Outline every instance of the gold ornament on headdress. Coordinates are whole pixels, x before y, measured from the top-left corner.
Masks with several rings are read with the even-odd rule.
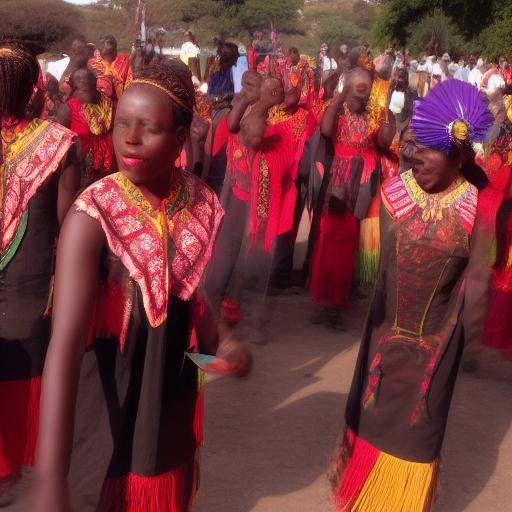
[[[464,120],[458,119],[449,124],[449,131],[453,139],[459,143],[463,143],[468,140],[470,133],[469,126]]]
[[[159,89],[167,95],[173,102],[177,104],[182,108],[190,112],[193,110],[188,106],[170,90],[160,84],[156,81],[150,79],[140,78],[136,78],[131,81],[130,86],[134,84],[140,84],[151,85]]]

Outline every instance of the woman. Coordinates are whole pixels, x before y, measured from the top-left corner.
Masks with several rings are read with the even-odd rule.
[[[322,136],[333,139],[335,156],[329,174],[324,179],[318,233],[312,256],[310,291],[313,300],[320,308],[312,321],[319,323],[325,321],[334,327],[342,328],[341,310],[347,305],[352,285],[359,242],[359,221],[367,216],[372,199],[376,192],[378,180],[378,147],[388,147],[395,133],[393,116],[389,116],[391,122],[382,122],[380,108],[369,109],[372,86],[372,75],[367,69],[355,68],[346,75],[343,92],[335,97],[323,115],[321,126]]]
[[[512,175],[511,171],[512,157],[512,110],[511,97],[509,96],[495,114],[494,137],[487,143],[483,165],[485,171],[489,179],[491,185],[503,198],[497,213],[496,226],[497,239],[496,244],[496,260],[494,265],[486,323],[485,338],[485,344],[491,348],[500,349],[506,358],[512,359],[512,185]]]
[[[347,428],[333,467],[336,507],[344,511],[426,512],[432,509],[439,467],[439,455],[444,435],[451,397],[464,344],[477,341],[482,329],[489,270],[486,264],[493,235],[493,221],[496,208],[495,194],[489,188],[481,192],[463,176],[476,177],[471,143],[483,139],[492,118],[479,92],[468,84],[453,80],[438,85],[422,102],[416,104],[411,125],[417,146],[412,170],[390,179],[382,186],[381,230],[382,252],[376,292],[371,307],[346,410]]]
[[[100,94],[96,87],[96,78],[92,71],[86,68],[82,68],[73,73],[70,82],[72,93],[70,99],[59,108],[57,119],[62,125],[67,127],[77,134],[80,143],[81,153],[84,163],[83,167],[82,186],[86,186],[112,172],[114,165],[114,155],[111,132],[112,118],[113,113],[112,102],[109,98]]]
[[[133,80],[118,104],[113,137],[120,172],[103,178],[81,194],[65,222],[59,242],[55,292],[53,332],[45,372],[35,496],[31,511],[67,511],[66,482],[68,478],[75,511],[184,512],[190,510],[196,490],[198,473],[198,447],[201,440],[201,408],[198,375],[185,353],[195,350],[222,355],[228,361],[215,365],[230,373],[246,374],[250,365],[247,351],[234,340],[223,340],[219,347],[215,326],[208,322],[207,303],[195,293],[210,255],[223,212],[213,192],[192,175],[174,168],[193,116],[194,92],[189,71],[178,67],[151,66]]]
[[[49,307],[51,300],[54,244],[59,224],[74,199],[78,186],[79,174],[72,148],[74,136],[70,131],[53,122],[26,118],[26,111],[38,77],[39,69],[37,60],[23,47],[17,44],[0,43],[0,174],[2,178],[0,187],[0,494],[19,477],[22,466],[32,466],[38,429],[39,394],[45,354],[50,335]]]

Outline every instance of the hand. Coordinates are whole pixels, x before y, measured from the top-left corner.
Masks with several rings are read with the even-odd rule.
[[[29,510],[32,512],[72,512],[70,501],[68,485],[66,479],[56,478],[47,478],[43,477],[39,478],[36,477],[29,498],[28,498],[30,506]]]
[[[191,142],[203,143],[206,139],[209,129],[209,123],[195,113],[194,114],[193,119],[191,125],[190,132]]]
[[[252,357],[250,352],[245,345],[230,334],[220,342],[216,355],[218,359],[205,367],[205,372],[215,374],[229,374],[240,378],[245,377],[249,374],[252,368]]]

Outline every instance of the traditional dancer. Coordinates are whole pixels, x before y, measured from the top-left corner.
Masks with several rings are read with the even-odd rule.
[[[381,232],[382,251],[376,292],[371,307],[346,410],[346,430],[333,465],[334,498],[338,510],[364,512],[425,512],[431,510],[435,495],[440,453],[453,389],[464,345],[478,341],[482,332],[490,270],[486,263],[494,234],[495,192],[489,188],[479,191],[465,176],[472,180],[476,170],[471,142],[482,141],[493,119],[477,89],[460,81],[453,80],[437,85],[422,102],[416,104],[411,125],[417,146],[412,170],[390,179],[382,186]]]
[[[113,101],[100,93],[97,89],[96,77],[88,68],[83,68],[74,72],[70,81],[72,89],[72,94],[69,100],[59,108],[57,119],[61,124],[69,128],[78,135],[80,143],[80,152],[83,163],[82,187],[87,186],[113,171],[114,163],[114,154],[111,131],[113,120]]]
[[[184,512],[190,510],[198,482],[198,453],[201,436],[200,382],[196,368],[186,356],[191,351],[221,355],[226,361],[216,366],[240,375],[248,373],[249,354],[236,340],[221,340],[219,347],[215,325],[208,321],[208,306],[196,292],[211,251],[223,212],[214,193],[193,175],[174,167],[192,120],[195,94],[188,69],[176,66],[150,66],[137,76],[122,96],[117,108],[113,138],[120,172],[99,180],[79,196],[63,227],[59,242],[55,294],[53,332],[45,368],[34,502],[30,511],[44,512],[68,509],[67,480],[75,510],[134,512]]]
[[[19,478],[22,466],[32,466],[38,430],[39,400],[42,372],[46,350],[50,335],[50,312],[55,239],[59,224],[75,197],[79,184],[79,173],[73,144],[74,134],[59,124],[39,119],[26,120],[26,110],[39,74],[38,61],[24,47],[0,42],[0,316],[0,492]]]

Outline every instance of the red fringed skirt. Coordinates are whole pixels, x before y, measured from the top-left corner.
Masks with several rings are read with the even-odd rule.
[[[313,253],[311,269],[310,294],[314,302],[326,306],[347,306],[352,285],[359,242],[359,222],[351,212],[347,211],[343,214],[323,213],[320,221],[318,237]]]
[[[16,481],[19,476],[22,467],[33,465],[38,432],[39,416],[39,402],[41,386],[41,377],[35,377],[30,379],[6,381],[0,381],[0,491]]]

